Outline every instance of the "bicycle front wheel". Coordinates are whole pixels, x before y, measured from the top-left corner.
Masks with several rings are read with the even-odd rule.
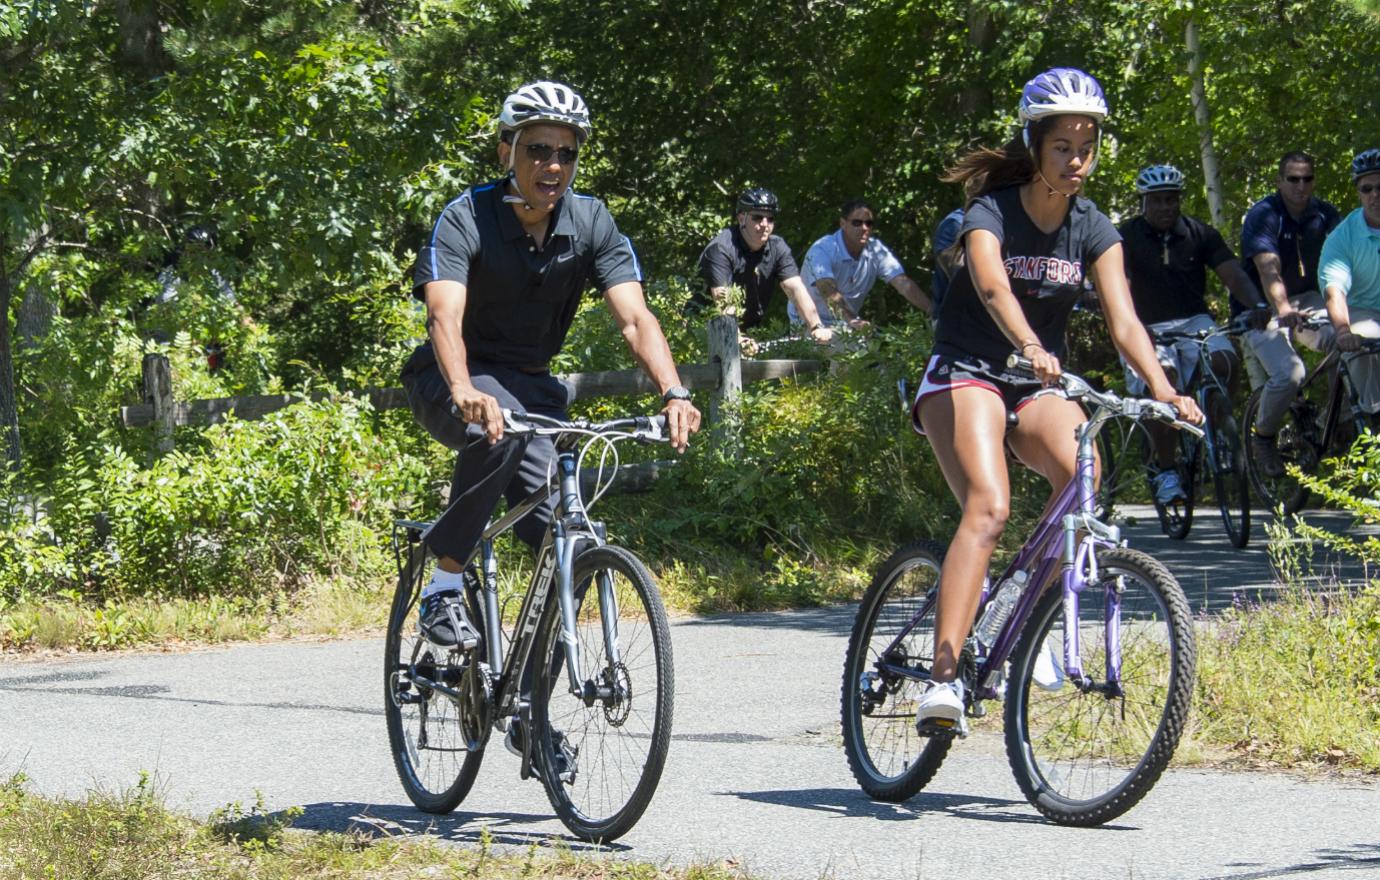
[[[1251,520],[1249,481],[1241,436],[1228,399],[1219,392],[1210,394],[1207,400],[1208,422],[1205,426],[1212,439],[1211,460],[1207,463],[1211,469],[1218,506],[1226,533],[1233,546],[1243,548],[1249,543]]]
[[[670,633],[664,608],[652,578],[638,558],[623,548],[607,545],[581,551],[574,563],[579,694],[570,693],[559,605],[553,593],[540,623],[534,661],[541,672],[534,680],[533,714],[536,754],[548,796],[561,821],[577,836],[593,842],[615,840],[633,827],[644,812],[658,785],[670,744],[674,688]]]
[[[397,772],[406,794],[416,807],[428,813],[447,813],[454,810],[473,787],[490,729],[487,684],[475,663],[475,654],[456,652],[429,643],[417,633],[415,614],[421,586],[427,581],[435,558],[419,543],[410,549],[407,565],[401,575],[391,604],[385,641],[385,713],[390,747]],[[459,696],[445,694],[422,682],[436,683]]]
[[[1146,554],[1126,549],[1098,551],[1098,577],[1080,593],[1077,627],[1085,682],[1077,682],[1048,672],[1049,663],[1036,681],[1035,670],[1042,653],[1053,651],[1061,671],[1066,632],[1061,589],[1050,589],[1039,602],[1010,659],[1011,673],[1004,713],[1006,748],[1011,768],[1025,796],[1044,816],[1064,825],[1089,826],[1107,822],[1131,808],[1152,788],[1173,755],[1186,721],[1193,691],[1195,648],[1191,619],[1181,588],[1166,568]],[[1120,600],[1120,625],[1110,633],[1106,620],[1110,603]],[[1119,683],[1108,684],[1109,649],[1120,663]]]
[[[1165,503],[1156,496],[1154,483],[1149,487],[1162,530],[1171,539],[1182,540],[1189,534],[1193,519],[1196,490],[1200,466],[1202,444],[1190,435],[1181,432],[1179,439],[1179,450],[1175,465],[1184,497]]]
[[[842,729],[846,758],[855,778],[868,795],[882,801],[901,802],[915,795],[933,778],[952,744],[952,736],[919,736],[915,725],[918,700],[932,669],[934,652],[934,625],[940,572],[945,548],[937,543],[921,542],[899,549],[883,564],[863,598],[854,623],[846,654],[842,688]]]

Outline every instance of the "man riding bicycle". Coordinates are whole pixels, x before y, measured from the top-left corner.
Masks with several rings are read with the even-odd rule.
[[[1358,352],[1364,340],[1380,339],[1380,149],[1371,148],[1357,154],[1351,164],[1351,174],[1358,193],[1360,206],[1354,210],[1333,230],[1324,243],[1320,261],[1320,281],[1324,288],[1327,313],[1335,333],[1335,344],[1347,361],[1347,366],[1362,409],[1371,415],[1373,425],[1380,410],[1380,369],[1376,355]]]
[[[1184,175],[1172,165],[1162,164],[1145,167],[1134,181],[1142,204],[1142,213],[1120,226],[1131,293],[1138,317],[1151,333],[1188,333],[1217,329],[1206,303],[1206,269],[1213,269],[1242,308],[1260,309],[1255,326],[1263,326],[1268,317],[1262,297],[1216,229],[1181,212]],[[1173,429],[1155,422],[1145,425],[1152,439],[1158,472],[1153,479],[1157,501],[1167,505],[1186,497],[1173,462],[1176,443]],[[1169,379],[1181,393],[1198,366],[1199,347],[1187,339],[1168,344],[1155,343],[1156,356]],[[1229,387],[1238,371],[1238,357],[1230,341],[1220,335],[1207,340],[1211,370]],[[1122,356],[1129,394],[1144,396],[1146,385]]]
[[[555,450],[549,438],[504,438],[502,408],[564,418],[570,398],[567,386],[549,371],[550,361],[560,350],[586,288],[594,281],[635,358],[662,393],[671,443],[682,452],[701,418],[679,376],[659,323],[645,304],[640,267],[629,240],[620,234],[605,204],[593,197],[567,193],[592,126],[584,100],[566,84],[542,81],[523,85],[503,102],[496,155],[508,175],[467,189],[444,208],[416,260],[413,295],[426,304],[429,340],[416,349],[401,373],[413,414],[435,439],[458,452],[449,507],[422,537],[439,559],[432,581],[421,591],[420,630],[429,641],[445,646],[460,644],[470,626],[461,596],[466,576],[463,570],[501,496],[513,505],[545,485]],[[519,538],[537,548],[551,516],[554,497],[513,528]]]
[[[1314,158],[1308,154],[1294,150],[1280,159],[1276,192],[1254,204],[1246,214],[1241,235],[1243,268],[1264,294],[1277,315],[1266,327],[1248,332],[1242,340],[1254,386],[1261,386],[1260,411],[1249,440],[1255,460],[1270,479],[1284,474],[1285,467],[1274,437],[1307,371],[1289,336],[1318,351],[1324,350],[1331,345],[1331,330],[1321,332],[1302,328],[1310,312],[1323,306],[1317,275],[1319,257],[1324,240],[1337,223],[1340,215],[1334,206],[1313,196],[1315,185]],[[1233,318],[1246,307],[1233,301]]]

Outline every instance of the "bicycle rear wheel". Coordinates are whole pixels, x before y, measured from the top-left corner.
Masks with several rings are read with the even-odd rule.
[[[846,758],[856,780],[868,795],[882,801],[901,802],[915,795],[933,778],[952,744],[952,736],[919,736],[915,723],[917,704],[933,663],[935,614],[940,570],[946,548],[933,542],[921,542],[898,549],[881,567],[868,589],[855,618],[845,660],[842,687],[842,728]],[[913,671],[915,676],[902,675],[897,668]]]
[[[1181,588],[1166,568],[1144,553],[1126,549],[1098,551],[1098,578],[1080,593],[1078,630],[1085,683],[1068,680],[1033,682],[1033,671],[1047,641],[1061,659],[1065,633],[1062,589],[1050,589],[1036,606],[1010,659],[1011,673],[1004,713],[1006,749],[1012,770],[1025,796],[1043,814],[1061,825],[1092,826],[1119,816],[1140,800],[1156,783],[1175,750],[1187,718],[1193,690],[1195,647],[1191,618]],[[1120,651],[1120,695],[1107,688],[1108,629],[1106,622],[1109,601],[1120,597],[1120,624],[1110,649]]]
[[[1184,497],[1168,504],[1161,502],[1155,493],[1153,482],[1150,487],[1151,495],[1163,532],[1173,540],[1185,539],[1192,527],[1197,482],[1200,468],[1202,444],[1190,435],[1181,432],[1178,439],[1179,447],[1175,463]]]
[[[624,548],[607,545],[583,550],[575,559],[573,576],[577,609],[576,636],[579,647],[578,677],[584,693],[570,694],[558,601],[553,593],[539,625],[534,661],[542,674],[535,676],[532,710],[537,762],[549,798],[561,821],[577,836],[593,842],[615,840],[633,827],[644,812],[658,785],[669,749],[674,697],[673,666],[669,628],[663,605],[653,579],[639,559]],[[616,663],[606,649],[605,626],[621,654]]]
[[[1233,546],[1243,548],[1249,543],[1251,522],[1249,477],[1247,471],[1240,432],[1230,407],[1230,402],[1221,392],[1210,392],[1206,399],[1209,420],[1205,427],[1212,438],[1211,460],[1206,463],[1212,473],[1217,502],[1226,533]]]
[[[435,646],[420,637],[416,630],[415,615],[421,587],[428,579],[434,559],[423,544],[410,547],[407,564],[400,577],[390,609],[385,642],[385,717],[394,764],[403,787],[414,806],[428,813],[448,813],[455,809],[473,787],[491,728],[486,678],[475,662],[477,652],[462,653]],[[423,679],[449,689],[460,696],[447,695],[417,680]]]
[[[1318,429],[1314,421],[1317,411],[1312,403],[1302,398],[1296,398],[1289,408],[1275,436],[1277,447],[1285,464],[1297,466],[1302,473],[1315,474],[1321,457],[1317,439]],[[1247,470],[1252,484],[1261,501],[1270,508],[1282,507],[1286,516],[1301,510],[1308,499],[1310,491],[1288,472],[1278,477],[1271,477],[1264,473],[1255,457],[1253,444],[1246,442],[1245,447]],[[1243,412],[1243,437],[1249,438],[1252,434],[1258,417],[1260,394],[1258,389],[1249,396]]]

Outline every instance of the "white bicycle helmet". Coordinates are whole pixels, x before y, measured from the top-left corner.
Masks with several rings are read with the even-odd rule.
[[[1380,149],[1371,148],[1358,153],[1351,162],[1351,172],[1354,184],[1362,177],[1374,173],[1380,172]]]
[[[1159,164],[1147,167],[1140,172],[1135,181],[1135,186],[1138,193],[1142,195],[1154,192],[1169,191],[1183,192],[1184,184],[1184,175],[1176,167],[1166,164]]]
[[[567,85],[549,81],[538,81],[523,85],[505,99],[500,116],[500,133],[507,133],[533,124],[548,123],[564,125],[575,129],[580,143],[584,143],[592,133],[588,108],[580,95]]]

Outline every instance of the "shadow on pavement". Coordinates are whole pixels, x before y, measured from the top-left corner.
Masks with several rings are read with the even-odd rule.
[[[1275,868],[1264,868],[1243,873],[1225,874],[1206,878],[1202,880],[1272,880],[1276,878],[1292,877],[1316,871],[1346,871],[1365,872],[1361,876],[1375,876],[1370,872],[1380,872],[1380,844],[1355,844],[1345,848],[1332,848],[1315,851],[1316,860]],[[1248,868],[1260,866],[1258,862],[1236,862],[1228,866]]]
[[[422,812],[408,805],[343,802],[327,802],[305,805],[303,814],[292,822],[292,827],[305,830],[358,834],[368,838],[379,839],[424,835],[449,843],[479,845],[484,831],[492,844],[521,847],[534,844],[555,846],[574,852],[610,852],[627,851],[629,847],[615,843],[599,845],[591,844],[563,833],[523,830],[541,824],[555,821],[551,814],[457,811],[447,815],[435,815]],[[273,818],[283,817],[278,812]]]
[[[735,626],[782,630],[794,630],[831,635],[847,635],[851,630],[857,607],[855,603],[817,608],[769,612],[757,612],[717,615],[683,619],[674,621],[673,626],[691,627],[708,625],[723,626]]]
[[[734,797],[744,800],[820,812],[840,817],[855,817],[893,821],[916,819],[926,813],[943,812],[957,817],[990,822],[1028,824],[1051,824],[1041,816],[1029,809],[1025,801],[993,798],[983,796],[932,792],[922,792],[905,803],[899,804],[870,800],[861,790],[849,788],[816,788],[808,789],[757,791],[718,791],[716,795]],[[1133,830],[1125,826],[1101,826],[1101,830]]]

